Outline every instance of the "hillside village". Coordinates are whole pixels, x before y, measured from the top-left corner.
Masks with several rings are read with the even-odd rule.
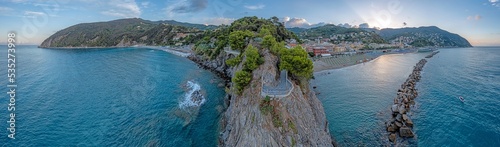
[[[329,31],[337,28],[326,29],[328,33],[318,33],[318,30],[322,30],[324,32],[325,29],[318,29],[309,31],[305,30],[295,33],[299,33],[298,37],[302,38],[302,44],[295,40],[290,40],[287,44],[290,48],[299,45],[303,47],[312,56],[327,56],[343,54],[352,54],[358,52],[365,52],[369,50],[382,50],[382,52],[388,49],[405,49],[428,48],[464,46],[469,46],[466,44],[461,44],[459,38],[454,38],[454,36],[444,33],[445,31],[438,29],[440,28],[434,27],[439,30],[433,30],[436,32],[424,31],[411,31],[393,34],[393,32],[385,34],[382,30],[350,28],[346,30],[341,30]]]

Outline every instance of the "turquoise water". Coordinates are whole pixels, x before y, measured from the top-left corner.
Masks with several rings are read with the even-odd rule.
[[[39,49],[34,46],[20,46],[16,53],[16,76],[18,83],[16,99],[16,140],[7,139],[8,130],[0,131],[0,145],[5,146],[144,146],[217,146],[217,130],[224,90],[216,85],[221,82],[214,74],[199,68],[189,60],[158,50],[127,48],[111,49],[65,50]],[[500,65],[500,48],[468,48],[466,49],[443,49],[425,65],[422,75],[422,79],[417,85],[420,95],[416,100],[417,104],[412,113],[416,138],[403,140],[411,145],[426,146],[500,146]],[[389,109],[398,88],[411,72],[412,67],[427,54],[400,54],[382,56],[372,62],[316,74],[313,83],[319,93],[318,97],[323,103],[328,120],[331,133],[341,146],[389,144],[383,123],[390,118]],[[186,96],[199,88],[205,101],[199,108],[191,107],[194,103],[185,100]],[[1,127],[8,128],[8,95],[4,94],[0,103],[4,107],[0,112]],[[0,90],[7,92],[7,75],[1,82]],[[6,50],[0,52],[5,59],[0,60],[0,64],[7,65]],[[455,97],[462,96],[467,100],[463,104]],[[6,68],[0,68],[0,73],[6,75]]]
[[[500,103],[500,48],[461,48],[459,49],[440,49],[440,53],[429,59],[423,70],[422,79],[417,85],[419,92],[416,108],[412,109],[412,118],[415,124],[414,131],[417,136],[411,139],[401,140],[414,146],[500,146]],[[320,73],[315,75],[316,79],[312,81],[317,91],[321,93],[317,96],[323,103],[332,134],[340,146],[371,145],[385,145],[389,144],[384,126],[384,122],[390,118],[390,112],[389,107],[396,95],[397,90],[411,72],[415,64],[427,54],[419,53],[391,55],[382,56],[372,62]],[[457,96],[463,96],[467,101],[463,104],[458,100]]]
[[[222,101],[224,96],[224,89],[216,86],[220,81],[214,74],[199,68],[192,62],[187,59],[157,50],[129,48],[105,49],[71,50],[40,49],[35,46],[18,46],[16,53],[16,76],[18,83],[16,99],[16,139],[12,140],[7,137],[8,130],[4,129],[0,132],[0,141],[3,146],[122,146],[217,146],[217,130]],[[7,128],[9,116],[7,109],[8,101],[8,95],[4,93],[0,102],[1,109],[0,114],[2,128]],[[202,91],[204,102],[198,109],[184,98],[198,88]],[[7,63],[6,50],[2,50],[0,64],[6,67]],[[1,91],[7,92],[7,76],[1,82]],[[6,68],[1,68],[0,73],[6,75]]]

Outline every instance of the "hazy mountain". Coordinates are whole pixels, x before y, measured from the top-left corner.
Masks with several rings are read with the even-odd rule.
[[[418,46],[429,46],[452,47],[471,47],[471,44],[464,38],[457,34],[451,33],[447,31],[441,29],[435,26],[426,26],[428,27],[408,28],[399,28],[395,29],[389,28],[378,30],[370,28],[367,28],[363,30],[371,31],[375,32],[385,39],[385,40],[390,42],[393,41],[398,41],[402,40],[402,41],[411,45]]]
[[[331,24],[321,26],[307,29],[303,28],[288,28],[288,30],[294,32],[299,38],[313,40],[319,38],[331,38],[332,42],[336,43],[344,41],[356,42],[371,43],[385,43],[386,41],[382,39],[379,35],[373,32],[357,28],[348,28]]]
[[[352,42],[361,41],[365,43],[384,43],[399,42],[418,47],[427,46],[452,47],[471,47],[470,43],[464,38],[459,35],[446,31],[434,26],[411,28],[400,28],[396,29],[388,28],[379,30],[372,28],[348,28],[336,25],[329,24],[323,26],[311,28],[288,28],[288,30],[294,32],[299,38],[312,40],[319,37],[326,38],[333,38],[332,42],[339,41],[350,41]],[[366,35],[367,32],[370,35]]]

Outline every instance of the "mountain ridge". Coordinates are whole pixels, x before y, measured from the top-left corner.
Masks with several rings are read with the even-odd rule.
[[[377,35],[372,35],[366,39],[366,37],[356,40],[346,40],[349,41],[362,41],[365,43],[396,43],[400,42],[417,47],[431,46],[442,47],[472,47],[472,45],[464,38],[457,34],[449,32],[440,28],[436,26],[407,27],[405,28],[385,28],[380,30],[372,28],[348,28],[332,24],[327,24],[322,26],[309,28],[302,28],[298,27],[288,28],[287,29],[297,34],[302,39],[313,39],[319,37],[323,38],[338,34],[342,34],[357,33],[365,31],[368,32],[373,32]],[[384,40],[382,41],[380,40],[380,36]]]
[[[172,20],[154,21],[146,20],[139,18],[131,18],[127,19],[121,19],[103,22],[80,23],[58,31],[43,41],[39,46],[44,48],[61,47],[116,47],[136,45],[140,44],[149,45],[166,45],[187,44],[191,44],[195,42],[204,30],[217,28],[217,26],[212,25],[190,24],[192,23],[179,22]],[[155,31],[162,32],[163,38],[152,37]]]

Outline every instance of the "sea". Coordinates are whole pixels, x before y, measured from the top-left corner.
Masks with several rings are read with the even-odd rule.
[[[0,74],[5,74],[0,80],[0,91],[4,92],[0,102],[0,142],[1,146],[175,146],[217,146],[219,133],[219,122],[223,108],[223,98],[225,94],[222,80],[212,73],[202,69],[188,59],[159,50],[140,48],[88,49],[42,49],[35,46],[17,46],[15,56],[16,60],[15,123],[15,139],[9,139],[11,113],[8,109],[10,103],[7,70],[7,47],[0,51],[0,66]],[[422,79],[417,85],[419,95],[410,116],[415,124],[414,128],[415,138],[399,140],[397,144],[405,144],[411,146],[500,146],[500,56],[500,48],[476,48],[461,48],[439,49],[440,53],[429,59],[422,72]],[[370,146],[391,145],[387,138],[384,122],[390,119],[390,107],[398,89],[411,72],[414,65],[429,53],[408,53],[402,54],[385,55],[366,63],[338,69],[316,73],[312,83],[324,107],[332,136],[340,146]],[[465,98],[464,104],[459,100],[458,95]]]
[[[318,97],[323,104],[328,121],[331,134],[340,146],[389,146],[393,145],[406,146],[500,146],[500,47],[475,47],[471,48],[453,48],[439,49],[440,53],[429,59],[423,69],[420,80],[417,84],[419,95],[415,100],[416,104],[411,110],[410,116],[414,123],[413,131],[417,135],[413,138],[399,139],[395,145],[388,141],[388,135],[383,124],[391,118],[390,109],[398,89],[410,74],[417,62],[430,53],[413,53],[385,55],[366,63],[338,69],[316,73],[312,85],[318,87],[314,90],[319,93]],[[459,99],[459,95],[466,99],[463,104]]]
[[[9,138],[10,116],[8,109],[10,101],[7,71],[7,46],[2,46],[0,64],[0,74],[4,75],[0,79],[2,95],[0,101],[0,146],[157,146],[216,146],[218,142],[218,132],[220,116],[223,109],[222,105],[225,94],[224,88],[220,86],[222,82],[215,74],[199,68],[196,64],[186,58],[181,57],[159,50],[139,48],[87,49],[42,49],[35,46],[17,46],[15,54],[15,82],[17,86],[15,90],[15,139]],[[194,94],[202,95],[195,101],[191,98]]]

